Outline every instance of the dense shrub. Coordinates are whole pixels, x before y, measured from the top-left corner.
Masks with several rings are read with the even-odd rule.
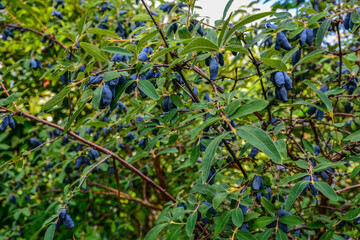
[[[352,1],[273,1],[272,12],[261,12],[250,5],[247,11],[228,12],[233,0],[228,1],[222,18],[210,25],[196,13],[196,1],[171,2],[142,0],[76,1],[1,0],[0,28],[2,37],[0,48],[1,87],[0,126],[0,239],[144,239],[356,239],[359,235],[360,212],[359,175],[360,169],[359,90],[358,86],[359,58],[358,28],[360,24],[359,6]]]

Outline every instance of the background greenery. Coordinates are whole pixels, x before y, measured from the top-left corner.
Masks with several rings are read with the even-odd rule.
[[[144,239],[226,239],[354,239],[358,238],[359,192],[359,90],[349,93],[348,88],[359,73],[358,38],[359,15],[357,1],[274,1],[272,12],[260,12],[258,8],[248,12],[240,9],[232,13],[226,11],[233,1],[229,1],[223,17],[212,26],[194,13],[197,3],[193,0],[185,1],[182,10],[176,2],[168,3],[173,7],[169,13],[161,11],[155,1],[109,0],[107,5],[102,1],[67,0],[62,8],[61,1],[15,0],[1,0],[0,28],[3,36],[0,46],[1,95],[0,118],[4,119],[10,114],[16,122],[16,128],[0,132],[0,239]],[[150,69],[161,71],[160,77],[137,81],[137,87],[129,94],[124,92],[131,82],[119,86],[110,106],[103,109],[98,108],[103,86],[106,82],[123,75],[127,80],[133,74],[146,74]],[[312,45],[300,46],[299,39],[291,41],[292,50],[275,50],[275,40],[278,32],[285,32],[290,40],[305,29],[318,29]],[[287,92],[289,100],[284,102],[275,99],[275,88],[270,79],[270,74],[285,71],[291,78],[293,89]],[[205,58],[223,52],[225,63],[220,69],[217,81],[210,80]],[[75,169],[75,160],[80,156],[87,157],[90,148],[97,149],[101,156],[90,165]],[[66,208],[76,226],[71,230],[62,225],[55,230],[60,208]],[[254,190],[253,179],[258,175],[273,192],[269,199],[265,199],[266,189]],[[324,112],[325,117],[320,120],[306,112],[310,106],[315,106]],[[144,63],[137,57],[144,47],[151,47],[155,50]],[[161,107],[164,98],[169,96],[176,108],[167,113]],[[110,61],[114,53],[130,56],[130,60],[116,63]],[[104,74],[104,81],[88,87],[89,77]],[[343,22],[349,12],[354,26],[352,30],[344,29]],[[299,48],[302,52],[300,60],[294,67],[291,63],[292,56]],[[42,69],[33,69],[30,62],[36,58],[42,63]],[[313,184],[319,192],[316,196],[306,186],[307,182]],[[61,78],[67,71],[72,82],[63,84]],[[263,27],[268,22],[279,25],[276,29]],[[331,89],[324,93],[317,89],[325,84]],[[254,146],[261,151],[255,156],[249,155]],[[62,14],[63,20],[51,14],[55,9]],[[291,214],[279,218],[280,208]],[[208,201],[217,212],[213,213],[203,201]],[[279,223],[288,225],[289,233],[280,227]],[[210,170],[214,176],[214,185],[208,178]],[[152,20],[144,5],[145,1],[152,13]],[[45,143],[35,148],[34,139]],[[199,219],[195,209],[208,219]],[[270,37],[273,42],[265,46],[264,42]],[[90,168],[102,160],[106,160],[94,169]],[[117,30],[119,22],[126,33]],[[140,90],[148,94],[147,98],[141,97]],[[276,226],[270,226],[276,219],[280,219]],[[7,30],[13,34],[4,39]],[[118,99],[127,107],[121,109]],[[79,183],[86,177],[81,190]],[[301,180],[308,175],[310,182]],[[199,34],[200,26],[206,35]],[[230,127],[231,119],[236,125]],[[138,145],[145,140],[147,145]],[[314,151],[316,144],[321,149]],[[69,131],[65,137],[64,128]]]

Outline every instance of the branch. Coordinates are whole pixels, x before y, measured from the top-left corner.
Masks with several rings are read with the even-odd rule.
[[[61,46],[62,48],[67,49],[67,48],[64,44],[57,40],[54,36],[46,35],[43,33],[31,28],[22,26],[23,25],[9,24],[4,24],[4,26],[11,27],[19,29],[22,29],[30,31],[46,38],[52,41],[53,41]]]
[[[117,155],[109,150],[102,147],[98,145],[79,136],[73,132],[69,131],[67,131],[67,135],[71,136],[85,144],[91,146],[91,147],[100,151],[107,155],[111,155],[110,156],[118,161],[128,169],[134,173],[138,175],[146,181],[148,182],[155,188],[163,194],[170,200],[176,203],[176,199],[171,195],[164,189],[148,177],[143,174],[137,169],[133,166]],[[60,130],[64,132],[64,127],[55,124],[26,113],[20,111],[15,113],[16,115],[23,116],[31,120],[39,122]],[[11,112],[13,112],[10,110],[0,110],[0,113]]]

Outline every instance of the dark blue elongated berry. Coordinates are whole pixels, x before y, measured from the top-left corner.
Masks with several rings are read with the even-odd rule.
[[[80,169],[81,166],[83,162],[83,158],[84,157],[80,156],[75,160],[75,168],[76,170]]]
[[[322,110],[318,109],[316,109],[315,114],[315,118],[318,120],[322,120],[324,117],[324,112]]]
[[[315,147],[314,145],[314,155],[317,156],[319,155],[321,149],[320,146],[316,145]]]
[[[254,159],[258,153],[259,151],[257,148],[253,147],[250,152],[250,154],[249,154],[252,159]]]
[[[1,124],[0,130],[4,132],[6,130],[9,125],[9,119],[7,115],[3,120]]]
[[[252,184],[252,188],[257,191],[264,188],[264,184],[263,180],[261,176],[255,176],[253,181]]]
[[[16,204],[17,202],[16,197],[12,194],[10,194],[9,198],[9,202],[13,204]]]
[[[347,103],[345,105],[345,111],[346,113],[350,113],[352,111],[353,107],[351,105],[351,101],[347,101]]]
[[[216,172],[216,169],[212,166],[210,169],[209,175],[207,181],[210,185],[213,185],[215,180],[215,177],[214,176]]]
[[[170,96],[165,96],[162,102],[161,107],[164,112],[168,112],[169,111],[168,106],[169,101],[171,101]]]
[[[328,86],[324,84],[324,85],[321,86],[320,90],[324,93],[329,90],[329,87]]]
[[[61,209],[59,213],[59,219],[63,221],[65,221],[66,214],[66,210],[65,209]]]
[[[137,84],[135,81],[124,91],[128,94],[129,94],[136,88]],[[137,78],[137,74],[134,74],[130,76],[129,80],[136,80]]]
[[[289,101],[288,100],[287,92],[285,86],[281,86],[283,87],[279,88],[279,92],[278,92],[282,101],[285,102]]]
[[[268,192],[266,193],[261,194],[264,196],[262,197],[265,197],[269,202],[271,199],[272,193],[271,188],[272,187],[267,187],[264,189]]]
[[[280,87],[284,85],[285,83],[285,78],[283,72],[276,72],[274,78],[274,84],[276,87]]]
[[[185,211],[186,209],[187,211],[187,205],[184,203],[180,203],[176,206],[179,207],[183,207]]]
[[[351,12],[348,12],[344,20],[344,28],[348,30],[349,29],[350,29],[351,14]]]
[[[307,29],[305,30],[306,32],[306,43],[309,45],[307,46],[311,46],[313,42],[314,38],[313,30],[311,29]]]
[[[214,56],[211,60],[209,67],[210,76],[210,80],[216,80],[217,78],[217,77],[219,70],[219,63],[218,61]]]
[[[220,66],[224,66],[224,58],[222,53],[218,53],[217,55],[216,53],[216,56],[218,59]]]
[[[147,61],[148,57],[147,52],[146,52],[143,50],[139,55],[138,60],[143,62]]]
[[[210,96],[208,92],[206,92],[203,98],[205,100],[209,102],[211,101],[211,100]]]
[[[278,27],[278,25],[270,23],[271,22],[267,22],[265,25],[266,28],[270,28],[277,29]]]
[[[36,69],[37,69],[37,63],[35,59],[32,59],[31,58],[30,63],[31,68]]]
[[[9,125],[12,129],[15,129],[16,125],[14,120],[12,116],[8,115]]]
[[[291,45],[290,45],[286,35],[286,33],[282,32],[281,32],[277,34],[276,43],[275,49],[278,50],[280,50],[282,48],[285,50],[290,50],[292,49]]]
[[[75,225],[72,219],[71,218],[70,214],[66,214],[65,219],[63,222],[66,227],[70,229],[74,228]]]
[[[303,47],[305,45],[307,37],[307,31],[305,30],[303,30],[300,35],[300,45]]]
[[[99,106],[99,109],[104,109],[105,107],[110,105],[112,100],[113,96],[112,92],[109,86],[107,84],[103,86],[102,93]]]
[[[88,152],[88,157],[93,160],[97,160],[95,159],[98,158],[100,155],[97,150],[93,149],[90,149],[89,154]]]
[[[294,66],[298,63],[301,58],[301,49],[300,49],[294,53],[292,57],[292,65]]]
[[[59,19],[63,20],[63,16],[62,16],[61,12],[54,10],[52,12],[52,16],[54,16],[58,18]]]

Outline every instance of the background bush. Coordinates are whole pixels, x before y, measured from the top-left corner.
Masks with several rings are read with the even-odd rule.
[[[228,9],[233,1],[229,0],[222,17],[212,26],[195,13],[196,1],[171,2],[142,0],[76,1],[1,0],[0,21],[2,40],[0,46],[1,90],[0,109],[1,126],[0,141],[0,239],[157,239],[356,239],[359,235],[359,147],[360,143],[358,86],[359,60],[358,28],[360,24],[357,1],[273,1],[272,12],[261,12],[250,4],[248,12],[242,9],[229,13]]]

